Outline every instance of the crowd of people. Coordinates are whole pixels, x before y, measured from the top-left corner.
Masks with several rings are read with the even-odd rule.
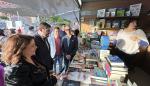
[[[4,73],[6,86],[10,85],[11,86],[53,86],[55,85],[57,81],[58,75],[59,74],[63,71],[67,72],[69,65],[71,61],[75,55],[78,48],[78,40],[77,36],[72,34],[71,31],[72,33],[71,27],[68,25],[62,25],[62,27],[57,27],[59,26],[54,27],[52,31],[50,30],[52,29],[50,25],[49,24],[45,22],[41,22],[37,30],[37,32],[34,32],[34,28],[33,26],[29,27],[29,32],[25,35],[18,33],[14,33],[13,35],[5,36],[3,33],[1,37],[5,37],[0,40],[6,39],[5,40],[0,42],[4,42],[0,44],[2,48],[1,62],[3,62],[5,71]],[[57,61],[59,64],[59,69],[57,74],[56,72],[56,65]],[[64,66],[61,65],[65,64],[64,65]]]
[[[15,31],[10,31],[10,34],[6,36],[5,35],[3,30],[0,30],[0,48],[2,49],[1,62],[3,63],[5,71],[4,75],[5,79],[5,82],[6,86],[54,86],[57,82],[58,74],[59,74],[63,71],[67,72],[67,71],[72,60],[74,56],[75,56],[79,46],[79,30],[72,31],[71,27],[69,25],[55,26],[53,29],[48,23],[44,22],[41,22],[35,33],[34,28],[33,26],[29,27],[29,32],[25,35],[24,35],[20,33],[15,33]],[[119,31],[116,40],[117,41],[115,45],[115,54],[117,54],[125,63],[129,69],[133,69],[134,65],[140,64],[141,57],[139,57],[140,55],[140,49],[141,47],[145,49],[146,51],[150,52],[149,42],[148,41],[144,32],[140,29],[136,29],[137,25],[137,21],[133,19],[129,20],[125,23],[125,28],[120,30]],[[58,73],[56,73],[57,69],[57,65],[58,63],[59,67]]]

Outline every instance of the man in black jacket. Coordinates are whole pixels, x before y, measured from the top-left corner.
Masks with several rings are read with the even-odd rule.
[[[66,34],[62,39],[62,48],[64,56],[64,62],[66,69],[65,71],[67,71],[70,63],[75,55],[78,48],[78,41],[77,37],[71,34],[70,26],[66,25],[65,25],[64,29],[65,29]]]
[[[43,23],[40,23],[39,27],[38,32],[35,36],[35,42],[37,47],[36,54],[36,59],[41,63],[46,66],[49,70],[50,72],[53,68],[53,60],[50,55],[50,46],[48,41],[47,38],[49,35],[51,26],[45,22],[41,22]]]

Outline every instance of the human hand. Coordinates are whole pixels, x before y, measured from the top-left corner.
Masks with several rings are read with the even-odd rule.
[[[66,55],[66,57],[69,61],[71,58],[71,56],[70,55]]]
[[[147,50],[150,54],[150,46],[148,46]]]

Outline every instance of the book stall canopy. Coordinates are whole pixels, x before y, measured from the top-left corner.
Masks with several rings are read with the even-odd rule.
[[[79,6],[75,0],[0,0],[0,12],[8,13],[22,16],[49,16],[47,17],[51,16],[55,16],[67,14],[70,15],[70,14],[67,13],[71,13],[71,15],[75,16],[76,16],[75,13],[78,12],[79,12],[79,8],[78,8]]]

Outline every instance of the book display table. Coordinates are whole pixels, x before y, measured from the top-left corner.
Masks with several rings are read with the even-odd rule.
[[[107,60],[112,57],[107,57],[105,61],[101,61],[101,59],[97,56],[101,56],[96,52],[100,52],[97,50],[96,49],[94,53],[93,51],[95,50],[85,50],[87,51],[78,52],[76,56],[74,58],[70,65],[68,70],[66,74],[64,74],[63,78],[60,79],[62,80],[58,80],[58,82],[57,86],[129,86],[125,83],[124,82],[125,77],[128,73],[128,71],[127,69],[123,64],[118,67],[119,68],[115,67],[112,68],[110,65],[110,59],[108,62]],[[119,70],[123,72],[116,71]],[[120,62],[119,64],[121,64]],[[117,65],[116,63],[115,65]]]

